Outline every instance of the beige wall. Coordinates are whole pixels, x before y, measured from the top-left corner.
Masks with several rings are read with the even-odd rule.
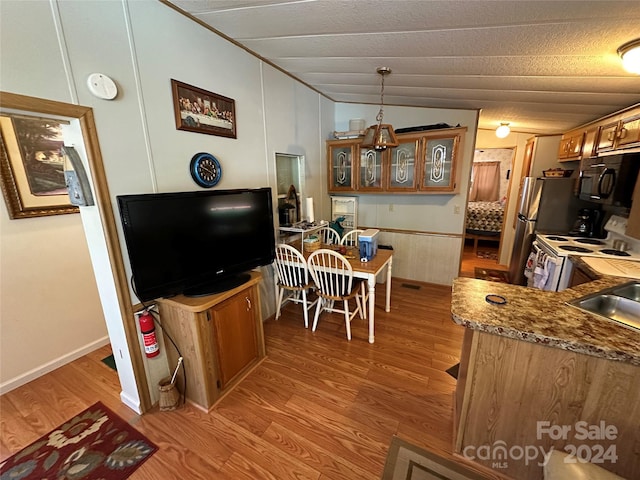
[[[108,343],[107,331],[79,213],[75,214],[25,219],[10,220],[4,204],[0,216],[0,392],[5,392]]]

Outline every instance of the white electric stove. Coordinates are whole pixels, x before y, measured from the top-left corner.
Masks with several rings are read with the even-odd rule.
[[[532,285],[542,289],[559,291],[567,288],[571,275],[572,263],[566,258],[570,255],[599,258],[603,260],[594,262],[594,268],[604,274],[612,274],[611,265],[615,265],[618,270],[625,270],[624,265],[635,266],[625,261],[640,262],[640,240],[625,235],[627,219],[613,214],[604,227],[607,234],[606,238],[599,239],[593,238],[576,237],[568,235],[557,235],[537,234],[534,242],[532,251],[538,260],[539,264],[546,269],[547,276],[544,284]],[[626,250],[622,250],[614,248],[615,241],[622,241],[626,243]],[[626,268],[628,274],[622,276],[634,277],[637,268]]]

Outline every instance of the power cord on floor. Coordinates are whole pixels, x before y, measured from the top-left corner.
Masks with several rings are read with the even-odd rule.
[[[148,305],[141,301],[141,305],[143,306],[143,310],[151,314],[154,318],[154,322],[158,324],[163,333],[165,337],[169,339],[175,349],[177,353],[179,358],[184,359],[177,345],[171,336],[164,328],[160,319],[159,313],[152,308],[156,305]],[[187,380],[185,366],[185,362],[183,361],[179,363],[181,363],[183,378],[183,385],[182,402],[183,406],[186,402]],[[138,298],[138,296],[132,276],[130,279],[131,289]]]

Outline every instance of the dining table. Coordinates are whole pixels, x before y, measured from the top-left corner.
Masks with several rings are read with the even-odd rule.
[[[349,262],[353,271],[353,277],[366,280],[368,288],[368,310],[367,314],[368,324],[368,339],[369,343],[374,343],[375,339],[375,293],[377,280],[377,276],[386,268],[386,284],[385,307],[386,312],[390,312],[391,296],[391,281],[392,273],[393,253],[393,249],[384,249],[378,248],[375,256],[370,260],[363,262],[359,255],[359,251],[357,246],[347,246],[346,251],[343,255]],[[325,248],[337,251],[340,246],[336,245],[323,245],[319,248]],[[311,253],[305,249],[301,249],[306,260]],[[296,247],[300,248],[299,243]]]

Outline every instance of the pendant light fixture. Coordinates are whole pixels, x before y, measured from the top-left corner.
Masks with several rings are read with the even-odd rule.
[[[378,123],[369,127],[366,131],[361,147],[368,148],[373,148],[376,150],[384,150],[388,148],[398,146],[399,143],[393,129],[392,125],[382,123],[383,117],[384,91],[384,77],[391,73],[391,69],[387,67],[377,67],[377,73],[381,75],[381,92],[380,109],[376,117]]]
[[[630,73],[640,74],[640,38],[626,43],[620,47],[619,47],[617,51],[622,60],[623,66]]]
[[[509,135],[510,131],[509,123],[501,123],[499,127],[497,128],[495,133],[498,138],[505,138]]]

